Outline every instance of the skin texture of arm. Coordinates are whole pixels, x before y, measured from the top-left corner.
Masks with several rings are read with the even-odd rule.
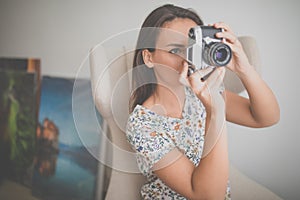
[[[213,149],[205,158],[200,161],[201,164],[196,167],[187,157],[183,155],[177,160],[171,164],[166,167],[156,170],[155,173],[162,181],[172,189],[182,195],[189,199],[193,200],[208,199],[224,199],[226,188],[227,187],[228,173],[227,136],[226,129],[224,129],[217,143]],[[160,163],[170,155],[166,155],[163,159],[158,162],[155,167]],[[176,148],[175,151],[179,154],[182,154]]]
[[[226,120],[241,125],[245,126],[258,128],[270,126],[278,122],[279,120],[280,113],[278,104],[274,95],[270,88],[267,85],[260,77],[257,72],[253,69],[248,71],[247,75],[240,75],[240,79],[241,79],[249,95],[249,99],[240,96],[229,91],[225,91],[226,101]]]

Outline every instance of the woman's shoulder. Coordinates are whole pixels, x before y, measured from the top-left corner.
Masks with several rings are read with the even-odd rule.
[[[143,141],[151,141],[157,137],[152,137],[155,132],[159,130],[162,123],[164,123],[162,119],[155,113],[145,107],[141,105],[137,105],[129,116],[127,123],[126,130],[126,135],[127,139],[132,145],[136,145],[141,143]]]
[[[130,116],[131,118],[131,116],[141,118],[155,116],[155,113],[148,108],[143,105],[141,105],[137,104],[131,113]]]
[[[138,129],[142,128],[145,129],[153,127],[156,123],[158,123],[157,115],[152,111],[145,107],[141,105],[136,105],[136,106],[132,112],[133,113],[130,113],[127,124],[127,130]]]

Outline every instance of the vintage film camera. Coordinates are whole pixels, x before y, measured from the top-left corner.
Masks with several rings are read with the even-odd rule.
[[[197,26],[190,29],[189,34],[189,42],[186,54],[186,59],[189,64],[189,75],[197,70],[207,68],[205,67],[211,66],[218,67],[227,65],[231,61],[232,53],[230,47],[226,44],[222,42],[222,39],[215,37],[215,34],[222,31],[222,29],[218,29],[211,26]]]

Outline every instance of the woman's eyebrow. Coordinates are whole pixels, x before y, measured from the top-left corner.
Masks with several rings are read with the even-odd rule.
[[[171,43],[166,45],[167,47],[171,46],[176,47],[185,47],[186,45],[178,43]]]

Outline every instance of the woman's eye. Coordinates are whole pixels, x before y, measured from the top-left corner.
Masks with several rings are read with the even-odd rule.
[[[169,52],[169,53],[174,54],[181,54],[183,52],[181,48],[173,48],[175,49],[171,49]]]

